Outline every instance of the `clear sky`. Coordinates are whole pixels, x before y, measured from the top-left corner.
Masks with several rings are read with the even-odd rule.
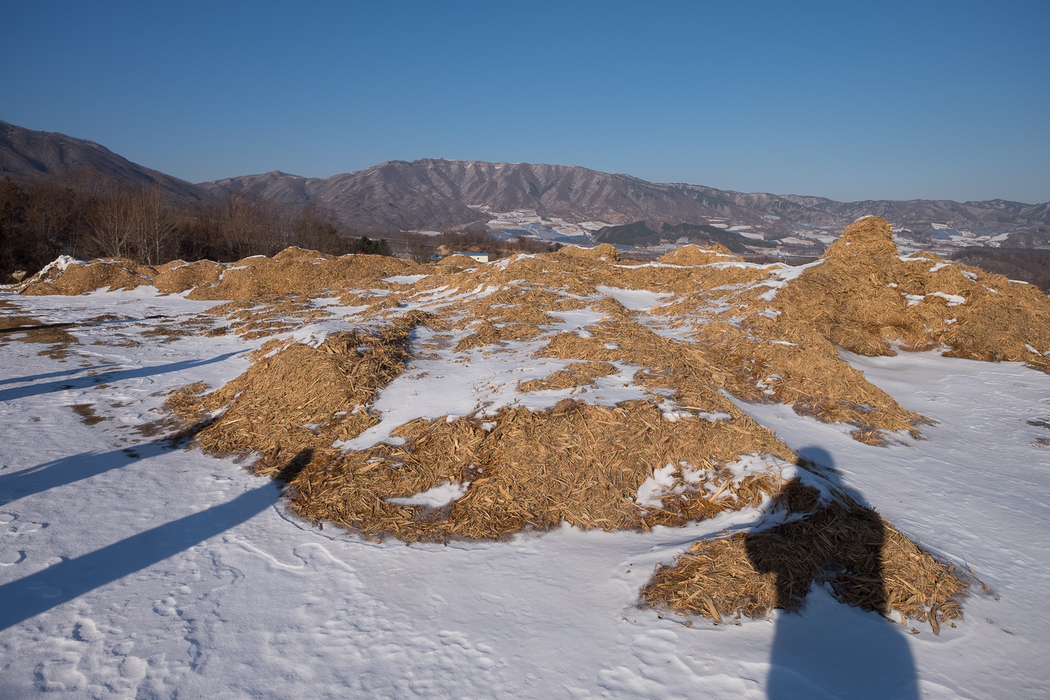
[[[818,195],[840,200],[939,198],[962,200],[1002,198],[1032,203],[1050,201],[1050,0],[821,2],[728,0],[683,2],[382,0],[322,2],[0,0],[0,119],[22,126],[93,140],[140,164],[195,182],[274,170],[321,178],[387,161],[435,157],[453,159],[571,164],[663,182],[685,182],[741,191]]]

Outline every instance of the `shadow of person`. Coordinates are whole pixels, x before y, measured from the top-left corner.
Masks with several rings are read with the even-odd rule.
[[[153,565],[203,542],[244,522],[278,502],[281,492],[276,482],[268,482],[229,501],[142,532],[79,557],[68,559],[25,577],[0,586],[0,630],[10,627],[110,583]]]
[[[0,474],[0,506],[22,498],[93,477],[112,470],[122,468],[133,462],[154,457],[168,451],[180,449],[189,445],[194,436],[209,425],[213,419],[207,419],[186,427],[173,435],[104,452],[86,452],[57,459],[29,468],[10,473]]]
[[[749,559],[758,572],[775,574],[777,618],[766,691],[770,699],[807,698],[919,698],[917,674],[907,640],[899,628],[873,612],[884,612],[887,600],[881,552],[886,533],[882,520],[858,494],[844,485],[829,453],[819,446],[799,450],[800,465],[831,483],[842,494],[841,502],[821,504],[817,491],[795,479],[786,485],[773,506],[788,517],[786,522],[770,529],[748,534],[745,544]]]
[[[238,352],[229,352],[210,358],[185,360],[159,365],[112,370],[88,375],[47,382],[31,383],[21,386],[0,389],[0,401],[11,401],[61,391],[90,388],[102,384],[111,384],[134,379],[149,377],[172,372],[180,372],[220,362],[239,354]],[[16,380],[20,382],[30,382],[38,378],[50,375],[35,375]]]
[[[113,363],[105,365],[89,366],[79,367],[34,375],[29,375],[22,377],[11,377],[0,380],[0,385],[15,383],[30,383],[44,379],[81,374],[87,375],[87,373],[113,368],[119,366]],[[0,332],[4,332],[1,328]]]

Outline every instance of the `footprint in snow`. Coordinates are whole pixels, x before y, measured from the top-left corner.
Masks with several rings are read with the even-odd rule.
[[[9,566],[21,563],[26,559],[26,552],[23,550],[4,550],[0,551],[0,566]]]

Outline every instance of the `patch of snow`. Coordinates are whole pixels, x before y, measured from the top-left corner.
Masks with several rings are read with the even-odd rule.
[[[495,416],[504,407],[521,406],[533,411],[549,410],[562,399],[573,397],[595,405],[613,406],[623,401],[651,398],[655,390],[634,384],[633,377],[642,367],[621,362],[613,363],[617,370],[615,374],[595,378],[593,387],[517,392],[517,383],[543,378],[569,365],[572,361],[540,357],[539,352],[548,342],[549,336],[541,336],[536,339],[523,342],[507,342],[498,349],[483,347],[461,353],[438,351],[433,359],[420,357],[413,360],[409,370],[396,378],[380,392],[372,407],[381,417],[381,422],[351,439],[334,443],[333,447],[344,450],[364,450],[382,442],[390,443],[392,430],[416,418],[432,420],[449,414],[487,419]],[[560,312],[566,322],[556,325],[549,333],[583,331],[582,324],[596,323],[603,315],[587,310]],[[424,345],[435,341],[438,332],[428,327],[419,327],[414,341]],[[467,329],[459,332],[446,343],[452,347],[471,332]],[[659,389],[655,393],[666,396],[671,390]],[[419,382],[418,377],[425,374],[426,379]]]
[[[905,255],[898,255],[898,259],[904,262],[917,262],[922,261],[929,262],[934,261],[929,257],[930,253],[921,250]]]
[[[758,301],[771,302],[775,299],[778,289],[779,289],[787,285],[783,282],[775,281],[767,281],[760,283],[764,286],[772,287],[769,291],[763,293],[757,296]]]
[[[549,315],[559,318],[565,326],[581,329],[598,324],[608,316],[606,314],[587,308],[581,308],[564,311],[548,311]]]
[[[722,412],[708,412],[704,411],[694,412],[690,410],[672,407],[661,404],[662,417],[670,422],[676,422],[683,419],[694,419],[705,420],[712,423],[732,419],[730,414]]]
[[[391,497],[384,499],[390,503],[405,506],[423,506],[429,508],[440,508],[464,496],[471,482],[467,481],[452,483],[446,481],[432,487],[426,491],[407,497]]]
[[[400,275],[384,278],[382,281],[394,284],[406,284],[408,285],[415,284],[429,276],[426,274],[418,274],[414,275]]]
[[[759,240],[765,240],[764,235],[760,233],[742,230],[738,230],[737,233],[742,236],[750,239]]]
[[[519,253],[519,254],[501,259],[491,264],[494,269],[506,270],[512,262],[516,262],[528,259],[536,258],[538,256],[529,254]]]
[[[660,300],[675,296],[671,293],[660,293],[647,290],[632,290],[598,285],[594,288],[600,293],[612,297],[627,309],[633,311],[648,311],[654,307],[666,305]]]
[[[949,307],[954,306],[961,305],[966,303],[966,298],[962,296],[949,294],[942,292],[933,292],[928,296],[934,296],[942,298],[946,300]]]
[[[776,275],[778,279],[786,282],[797,278],[802,275],[805,271],[825,263],[825,259],[819,259],[810,263],[794,266],[785,265],[782,263],[777,263],[770,268],[772,274]]]
[[[42,276],[44,275],[52,270],[64,271],[69,265],[74,264],[83,265],[87,263],[67,255],[60,255],[58,258],[44,266],[35,276]]]
[[[329,331],[315,325],[294,329],[289,335],[293,342],[313,348],[320,347],[328,337]]]
[[[446,284],[438,287],[424,290],[415,293],[411,295],[411,298],[424,297],[429,301],[433,299],[454,294],[457,290]]]
[[[676,483],[673,475],[677,468],[672,463],[654,470],[652,475],[645,480],[639,487],[635,499],[636,504],[643,507],[662,507],[659,497],[665,495]]]

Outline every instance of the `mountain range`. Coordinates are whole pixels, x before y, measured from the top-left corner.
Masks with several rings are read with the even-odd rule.
[[[131,162],[97,143],[52,132],[33,131],[0,120],[0,176],[9,176],[16,181],[25,181],[31,178],[86,170],[133,186],[157,187],[179,203],[206,201],[212,197],[206,190],[185,181]]]
[[[682,183],[653,183],[625,174],[604,173],[579,166],[428,159],[386,162],[369,168],[325,178],[309,178],[277,171],[193,184],[131,162],[96,143],[56,133],[37,132],[0,121],[0,174],[19,180],[85,168],[135,186],[156,186],[180,202],[208,202],[241,190],[290,208],[313,204],[329,211],[348,230],[370,233],[479,227],[510,213],[509,221],[537,220],[546,225],[583,225],[593,232],[644,221],[657,238],[681,223],[746,232],[753,240],[789,239],[808,229],[838,230],[861,215],[880,215],[900,227],[935,232],[944,230],[984,238],[999,234],[999,242],[1022,247],[1050,247],[1050,203],[1030,204],[1001,200],[957,202],[948,200],[932,200],[839,202],[822,197],[738,192]]]

